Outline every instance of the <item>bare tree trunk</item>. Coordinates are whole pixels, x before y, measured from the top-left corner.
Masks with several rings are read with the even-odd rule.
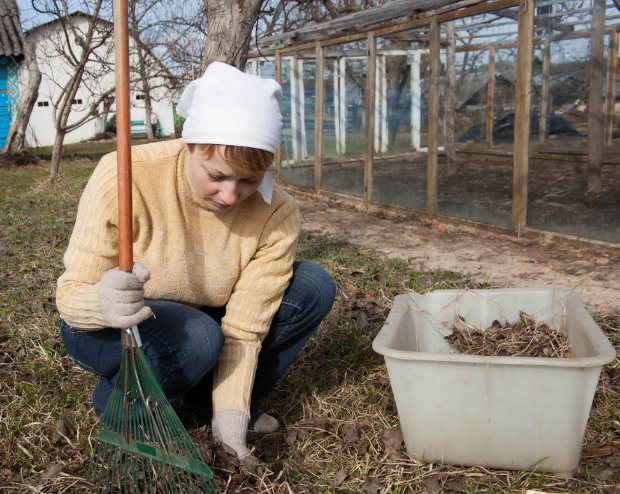
[[[83,68],[73,75],[73,81],[69,83],[68,91],[58,104],[61,110],[58,120],[54,116],[56,131],[56,135],[52,151],[52,156],[50,164],[50,175],[52,179],[58,174],[63,142],[67,133],[78,126],[74,123],[68,126],[68,122],[71,111],[71,104],[76,95],[82,81]],[[110,94],[114,92],[114,87],[104,93],[93,105],[94,109],[99,107],[97,106],[110,97]]]
[[[204,0],[208,22],[208,34],[201,66],[202,74],[211,62],[220,61],[234,66],[243,71],[245,67],[253,28],[260,13],[263,0],[238,0],[234,1],[214,0]]]
[[[388,119],[388,151],[393,151],[395,146],[397,134],[406,111],[399,108],[403,97],[409,97],[411,93],[405,93],[404,90],[410,77],[410,67],[407,63],[407,56],[396,56],[386,57],[387,101],[388,110],[386,118]],[[401,41],[393,41],[390,45],[391,49],[409,48],[410,43]]]
[[[58,119],[55,123],[57,133],[55,137],[50,165],[50,175],[53,179],[58,174],[63,142],[67,132],[67,124],[71,110],[71,105],[79,88],[82,78],[83,68],[73,76],[73,80],[68,85],[68,90],[60,102],[60,115]]]
[[[73,82],[74,86],[70,88],[70,95],[65,97],[66,98],[61,104],[61,113],[59,121],[56,124],[56,134],[52,151],[52,155],[50,165],[50,175],[53,179],[58,174],[63,143],[67,130],[66,126],[71,109],[71,104],[81,80],[81,75],[80,80],[76,82]]]
[[[155,134],[153,130],[151,121],[152,111],[152,107],[150,95],[148,91],[148,87],[145,87],[144,93],[145,111],[145,117],[147,136],[148,141],[151,142],[155,140]],[[146,82],[144,85],[146,86]]]
[[[101,114],[97,117],[96,124],[96,133],[98,134],[105,133],[107,117],[110,111],[112,102],[110,98],[106,98],[103,102],[103,109]]]
[[[50,165],[50,177],[54,178],[58,175],[61,157],[62,147],[64,139],[66,132],[65,130],[57,130],[52,151],[52,155]]]
[[[139,68],[140,76],[142,84],[145,107],[145,122],[147,138],[149,142],[153,142],[155,139],[155,135],[151,125],[152,103],[150,89],[148,81],[148,70],[146,66],[145,54],[141,45],[138,48]],[[138,40],[137,34],[133,39]],[[135,42],[140,43],[140,40]]]
[[[31,113],[38,96],[38,92],[42,76],[38,66],[35,49],[25,38],[21,29],[21,24],[14,27],[19,34],[22,43],[26,67],[28,74],[28,82],[26,88],[21,97],[8,135],[6,141],[4,152],[18,152],[22,151],[25,141],[26,131]],[[14,23],[19,24],[19,18],[13,18]]]

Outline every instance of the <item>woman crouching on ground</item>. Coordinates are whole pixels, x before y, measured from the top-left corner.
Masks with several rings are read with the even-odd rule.
[[[119,329],[139,325],[144,351],[170,403],[183,399],[183,404],[212,414],[213,437],[233,448],[240,457],[249,454],[246,437],[249,426],[257,431],[274,431],[279,425],[276,419],[260,412],[259,407],[331,308],[336,288],[328,273],[312,262],[294,262],[301,217],[293,198],[282,190],[267,172],[279,142],[283,123],[279,107],[283,91],[276,81],[245,74],[228,65],[214,61],[201,78],[191,83],[181,97],[177,111],[186,118],[181,139],[144,145],[132,149],[133,189],[133,246],[135,263],[132,274],[118,270],[116,153],[105,156],[94,171],[80,201],[76,222],[64,259],[65,271],[58,280],[57,303],[61,318],[60,334],[70,356],[83,368],[100,376],[91,400],[97,416],[103,413],[119,372],[122,349]]]

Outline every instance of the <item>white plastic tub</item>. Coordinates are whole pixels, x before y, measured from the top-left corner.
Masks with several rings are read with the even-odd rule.
[[[578,293],[552,288],[527,289],[443,290],[421,295],[415,293],[397,296],[388,318],[373,343],[373,349],[385,358],[408,454],[417,460],[505,469],[548,471],[563,477],[571,476],[579,461],[587,422],[602,366],[615,360],[615,350],[584,307]],[[501,322],[518,320],[520,310],[540,321],[559,327],[564,319],[570,345],[570,358],[489,357],[458,354],[442,336],[451,334],[450,326],[460,315],[469,325],[487,329],[496,318]]]

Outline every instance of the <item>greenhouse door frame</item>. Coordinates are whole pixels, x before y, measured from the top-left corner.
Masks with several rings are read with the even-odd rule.
[[[386,57],[393,56],[406,56],[410,70],[410,95],[411,146],[414,151],[427,152],[426,148],[420,148],[421,136],[421,88],[420,67],[421,55],[430,53],[428,49],[398,49],[394,50],[383,50],[377,54],[376,60],[377,66],[375,82],[374,152],[379,153],[386,153],[388,149],[388,126],[387,113],[388,109],[387,100],[387,70]]]
[[[386,58],[390,56],[407,56],[410,67],[410,92],[411,147],[413,151],[427,152],[427,148],[421,148],[421,88],[420,63],[422,55],[430,53],[428,49],[399,49],[381,51],[376,58],[377,67],[375,82],[374,127],[374,152],[383,153],[388,151],[388,138],[387,69]],[[282,56],[280,61],[289,63],[293,69],[290,74],[291,96],[291,126],[293,159],[282,159],[282,167],[298,163],[309,158],[307,142],[305,115],[304,59],[293,56]],[[350,60],[367,60],[367,56],[344,56],[335,58],[329,57],[329,62],[333,64],[332,77],[334,101],[336,156],[346,155],[346,63]],[[249,73],[261,77],[260,61],[256,59],[248,60]],[[267,62],[275,62],[275,57],[265,57]]]

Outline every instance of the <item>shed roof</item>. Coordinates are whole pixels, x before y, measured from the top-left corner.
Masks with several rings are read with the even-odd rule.
[[[47,21],[32,27],[25,33],[27,37],[30,36],[38,31],[43,28],[60,22],[59,17],[53,17]],[[77,18],[81,17],[85,19],[90,19],[93,17],[91,15],[85,12],[78,10],[68,13],[68,16],[72,18]],[[100,17],[99,16],[98,21],[109,26],[113,26],[113,23]]]
[[[516,0],[512,2],[505,0],[393,0],[379,6],[332,19],[321,23],[275,35],[260,38],[251,45],[252,50],[258,49],[267,50],[299,45],[311,42],[322,41],[373,31],[400,25],[405,25],[412,21],[427,19],[439,14],[447,14],[485,4],[491,7],[488,12],[500,18],[507,18],[518,22],[518,13],[513,9],[519,5]],[[544,28],[546,32],[552,31],[564,35],[574,31],[574,25],[564,25],[562,20],[556,20],[543,16],[539,19],[538,12],[534,22],[539,27]],[[388,35],[394,39],[400,38],[402,33],[393,32]],[[577,9],[567,10],[566,15],[580,11]]]
[[[23,47],[20,34],[21,30],[19,11],[15,0],[0,0],[0,55],[17,57],[23,54]]]
[[[451,0],[394,0],[380,6],[339,17],[329,21],[280,34],[261,38],[258,41],[258,48],[268,48],[274,46],[283,46],[318,40],[322,40],[353,32],[367,31],[411,19],[419,15],[442,8],[457,9],[461,7],[463,3],[470,4],[481,3],[485,0],[470,0],[466,2]]]

